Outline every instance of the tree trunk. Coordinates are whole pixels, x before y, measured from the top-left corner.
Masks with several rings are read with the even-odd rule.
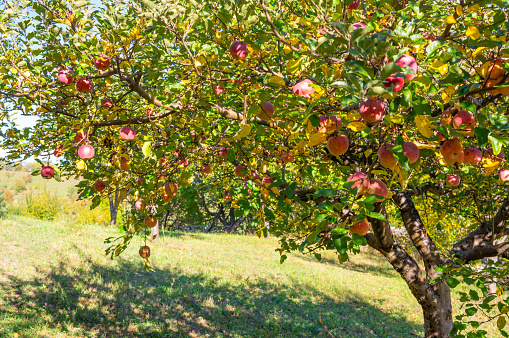
[[[432,285],[430,291],[434,293],[434,302],[430,303],[426,302],[420,303],[423,311],[425,334],[425,338],[447,338],[453,326],[451,297],[450,288],[443,280]]]
[[[118,205],[116,202],[116,198],[110,193],[108,196],[109,200],[110,212],[110,225],[115,226],[117,221]]]

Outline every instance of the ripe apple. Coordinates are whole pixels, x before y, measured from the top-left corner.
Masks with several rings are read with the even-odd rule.
[[[412,56],[405,54],[404,54],[394,62],[403,68],[405,67],[409,67],[413,70],[415,74],[407,73],[406,75],[405,82],[409,82],[413,80],[417,71],[418,65],[416,61]]]
[[[85,133],[82,131],[78,131],[75,136],[73,140],[74,143],[80,143],[84,138],[85,140]]]
[[[157,218],[153,216],[146,216],[144,220],[144,224],[147,228],[151,228],[157,225]]]
[[[356,182],[352,185],[351,189],[353,189],[357,188],[358,190],[358,194],[361,195],[365,194],[369,189],[370,185],[370,180],[365,173],[361,172],[357,172],[349,177],[348,176],[348,181],[352,181]]]
[[[269,186],[270,185],[274,182],[274,179],[272,177],[268,176],[262,179],[262,184]]]
[[[310,99],[310,94],[314,93],[315,92],[314,88],[309,85],[314,83],[312,81],[308,79],[304,79],[293,86],[292,91],[293,93],[297,95],[305,98]]]
[[[489,147],[484,151],[483,156],[492,160],[493,161],[503,161],[504,159],[504,155],[502,151],[499,154],[495,156],[492,147]]]
[[[379,148],[378,153],[377,151],[379,161],[382,166],[389,169],[393,169],[396,165],[398,162],[394,155],[389,149],[389,148],[393,146],[392,144],[388,143],[386,143]]]
[[[94,59],[94,65],[97,70],[106,71],[109,67],[111,62],[108,56],[104,54],[100,54],[99,58]]]
[[[103,191],[106,187],[106,185],[104,181],[100,180],[96,181],[98,182],[95,182],[93,186],[96,191],[98,192]]]
[[[447,109],[442,112],[440,122],[441,126],[447,127],[447,126],[452,124],[453,118],[453,111],[450,107],[449,109]]]
[[[401,77],[397,77],[389,76],[391,77],[387,77],[383,83],[384,86],[388,88],[392,86],[393,84],[393,92],[397,92],[401,90],[404,86],[405,80],[405,78]]]
[[[178,187],[177,183],[171,182],[167,182],[164,188],[167,195],[171,196],[175,196],[178,192]]]
[[[365,236],[369,230],[369,223],[366,218],[363,220],[355,223],[351,226],[350,227],[350,232],[353,233],[363,236]]]
[[[53,153],[55,157],[60,157],[63,153],[63,151],[62,147],[59,147],[55,149]]]
[[[374,201],[379,202],[381,202],[387,198],[388,194],[388,189],[386,185],[383,181],[376,179],[371,179],[370,181],[370,185],[366,194],[370,195],[373,194],[378,195],[383,197],[384,198],[379,198]]]
[[[338,156],[345,153],[348,149],[349,145],[349,141],[347,137],[344,135],[340,135],[333,137],[329,137],[327,141],[327,148],[332,155],[334,156]]]
[[[221,147],[219,151],[219,156],[224,159],[226,159],[228,155],[227,154],[227,148],[223,147]]]
[[[101,99],[101,107],[105,108],[109,108],[113,107],[113,103],[110,99],[106,98],[102,98],[104,99]]]
[[[83,145],[79,147],[78,152],[78,156],[82,159],[90,159],[94,157],[95,156],[95,152],[94,148],[90,145]]]
[[[145,181],[145,178],[141,177],[139,179],[138,177],[137,184],[138,186],[142,186],[144,181]]]
[[[134,129],[130,127],[122,127],[120,131],[120,138],[125,141],[130,141],[134,139],[136,135],[136,133]]]
[[[486,77],[490,79],[496,79],[504,75],[503,60],[501,59],[497,59],[495,60],[491,59],[483,64],[481,67],[481,76]]]
[[[347,6],[347,10],[354,10],[358,8],[360,4],[360,0],[355,0]]]
[[[161,196],[161,197],[164,201],[169,203],[170,202],[172,201],[173,197],[165,193],[164,192]]]
[[[59,70],[57,78],[58,78],[58,80],[64,84],[68,85],[73,83],[75,79],[74,78],[73,76],[74,74],[73,70],[69,69],[63,69]]]
[[[369,122],[376,122],[380,120],[384,114],[385,106],[383,102],[374,98],[369,98],[362,102],[359,107],[359,112],[364,121]]]
[[[464,150],[464,164],[477,165],[481,162],[482,158],[482,152],[477,148],[468,148]]]
[[[51,179],[54,175],[54,169],[50,166],[43,166],[41,170],[41,174],[42,178],[47,179]]]
[[[187,167],[189,165],[189,161],[186,157],[185,159],[179,162],[179,165],[181,165],[185,167]]]
[[[294,156],[290,155],[289,153],[285,152],[284,154],[283,152],[282,159],[285,163],[289,163],[294,161]]]
[[[203,167],[202,166],[201,173],[205,175],[210,174],[212,170],[211,169],[210,165],[207,165]]]
[[[447,164],[452,165],[456,162],[457,162],[459,156],[461,156],[463,149],[461,142],[458,138],[454,137],[456,138],[446,140],[441,146],[440,148],[440,152],[444,158],[444,160]]]
[[[499,172],[499,176],[500,180],[504,182],[509,181],[509,170],[502,170]]]
[[[138,201],[137,199],[134,205],[137,210],[141,210],[145,208],[145,204],[144,206],[143,201],[142,199],[138,199]]]
[[[270,101],[266,101],[262,103],[261,107],[261,111],[258,117],[263,120],[267,120],[271,118],[272,118],[273,115],[275,110],[273,105]]]
[[[476,126],[476,122],[474,116],[467,111],[465,110],[460,110],[453,118],[453,127],[458,128],[462,125],[467,125],[459,132],[466,136],[470,136],[474,135],[474,132],[472,128]]]
[[[86,94],[90,93],[92,89],[92,81],[86,78],[80,78],[76,83],[76,90],[81,93]]]
[[[241,172],[247,169],[244,166],[240,165],[238,165],[235,169],[235,175],[239,177],[243,178],[247,175],[243,172]]]
[[[340,117],[336,116],[321,115],[320,117],[320,121],[319,130],[332,131],[337,130],[342,124]]]
[[[130,166],[127,159],[125,157],[121,157],[120,160],[120,169],[125,171],[129,171],[130,170]]]
[[[446,183],[448,187],[458,186],[460,183],[460,177],[457,175],[448,175],[446,179]]]
[[[249,54],[249,52],[248,45],[243,43],[243,42],[237,40],[233,42],[230,46],[229,50],[232,57],[237,60],[244,60]]]
[[[408,158],[410,164],[412,164],[416,162],[419,158],[420,154],[419,149],[413,142],[405,142],[403,151],[404,155]]]
[[[354,30],[361,28],[365,28],[365,26],[366,26],[364,22],[355,22],[352,26]]]
[[[230,202],[232,200],[232,196],[230,194],[226,193],[223,198],[225,198],[223,199],[227,202]]]
[[[150,247],[148,246],[142,246],[139,250],[139,254],[142,258],[146,259],[150,257]]]
[[[225,89],[225,86],[222,84],[220,84],[213,87],[213,89],[215,94],[218,95],[222,93]]]

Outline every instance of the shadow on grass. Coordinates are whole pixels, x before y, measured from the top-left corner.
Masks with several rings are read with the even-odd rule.
[[[359,261],[348,261],[340,264],[338,259],[323,258],[319,261],[312,255],[294,255],[293,257],[297,259],[302,259],[302,260],[315,262],[319,264],[327,264],[335,267],[358,272],[369,273],[375,276],[379,276],[391,278],[400,278],[396,271],[392,268],[385,258],[380,256],[380,255],[370,248],[363,250],[362,254],[366,259]],[[354,257],[354,255],[350,253],[350,257]]]
[[[393,313],[385,313],[354,295],[349,295],[349,301],[340,303],[320,293],[317,289],[301,287],[296,283],[289,285],[279,285],[261,280],[235,285],[224,284],[217,279],[207,278],[200,274],[186,275],[175,267],[148,273],[140,268],[141,263],[119,259],[115,266],[98,266],[89,261],[77,268],[61,262],[30,280],[24,280],[11,276],[6,276],[0,286],[0,294],[5,294],[0,306],[0,337],[9,337],[18,332],[23,337],[51,337],[57,333],[90,337],[329,337],[319,319],[335,337],[412,337],[412,332],[420,332],[421,328]]]

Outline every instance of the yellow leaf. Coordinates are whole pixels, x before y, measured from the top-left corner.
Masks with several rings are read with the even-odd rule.
[[[309,137],[309,141],[307,145],[310,147],[323,143],[327,140],[327,135],[323,133],[319,132],[313,134]]]
[[[483,158],[482,160],[482,164],[485,169],[486,169],[486,174],[485,172],[484,176],[489,176],[493,174],[497,169],[500,163],[501,162],[495,161],[490,160],[492,159],[487,158]]]
[[[431,124],[428,117],[423,115],[419,115],[415,116],[415,121],[417,128],[422,135],[427,138],[431,138],[433,136],[433,132]]]
[[[462,15],[463,13],[463,7],[461,5],[457,5],[456,8],[456,13],[458,17]]]
[[[472,54],[472,58],[476,58],[479,54],[480,53],[488,47],[478,47]]]
[[[479,9],[479,5],[477,4],[474,5],[467,8],[467,12],[473,12],[478,10]]]
[[[480,37],[480,33],[478,29],[474,26],[470,26],[467,30],[465,34],[475,40],[479,38]]]
[[[393,116],[388,117],[390,118],[389,119],[392,123],[397,124],[402,124],[404,121],[404,119],[402,115],[401,114],[397,114]]]
[[[241,129],[234,137],[233,136],[234,140],[239,140],[244,137],[248,136],[252,128],[252,125],[248,124],[244,124],[246,125],[242,125]]]
[[[448,24],[454,24],[456,23],[456,19],[454,18],[455,17],[450,15],[445,18],[445,22]]]
[[[303,56],[302,56],[295,60],[291,60],[287,63],[286,70],[287,72],[292,74],[299,70],[300,68],[301,62],[303,58]]]
[[[280,77],[275,75],[269,78],[267,82],[270,84],[278,86],[284,86],[285,84],[284,79]]]
[[[436,144],[422,143],[418,142],[414,142],[414,143],[418,148],[419,149],[428,149],[433,150],[437,148],[437,146]]]
[[[297,146],[296,147],[299,152],[302,153],[305,151],[305,146],[306,148],[307,142],[304,140],[300,140]]]
[[[76,168],[79,170],[84,170],[86,169],[86,165],[85,161],[84,161],[80,159],[76,163]]]
[[[361,131],[367,127],[363,122],[352,122],[347,125],[348,128],[355,132],[357,132]]]

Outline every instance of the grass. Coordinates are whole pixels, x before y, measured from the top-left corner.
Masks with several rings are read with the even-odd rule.
[[[382,258],[368,250],[340,266],[333,254],[326,254],[321,262],[304,255],[291,255],[283,265],[279,265],[279,256],[274,251],[278,241],[273,238],[262,239],[246,236],[171,232],[152,245],[151,261],[157,272],[144,272],[142,259],[136,254],[142,239],[134,243],[118,258],[112,261],[103,255],[103,239],[116,233],[113,229],[96,226],[84,226],[55,222],[45,222],[17,217],[0,221],[0,255],[0,337],[281,337],[331,337],[327,331],[336,337],[423,337],[421,311],[404,282]]]
[[[14,194],[14,199],[18,200],[24,196],[28,191],[30,189],[35,189],[36,186],[42,188],[46,186],[49,190],[60,196],[68,196],[77,190],[73,187],[78,183],[75,179],[65,180],[62,182],[58,182],[54,179],[50,180],[43,179],[40,175],[32,176],[30,172],[0,170],[0,188],[6,188]],[[22,179],[27,176],[31,176],[31,182],[26,182],[26,189],[18,194],[15,190],[15,183],[17,179]]]

